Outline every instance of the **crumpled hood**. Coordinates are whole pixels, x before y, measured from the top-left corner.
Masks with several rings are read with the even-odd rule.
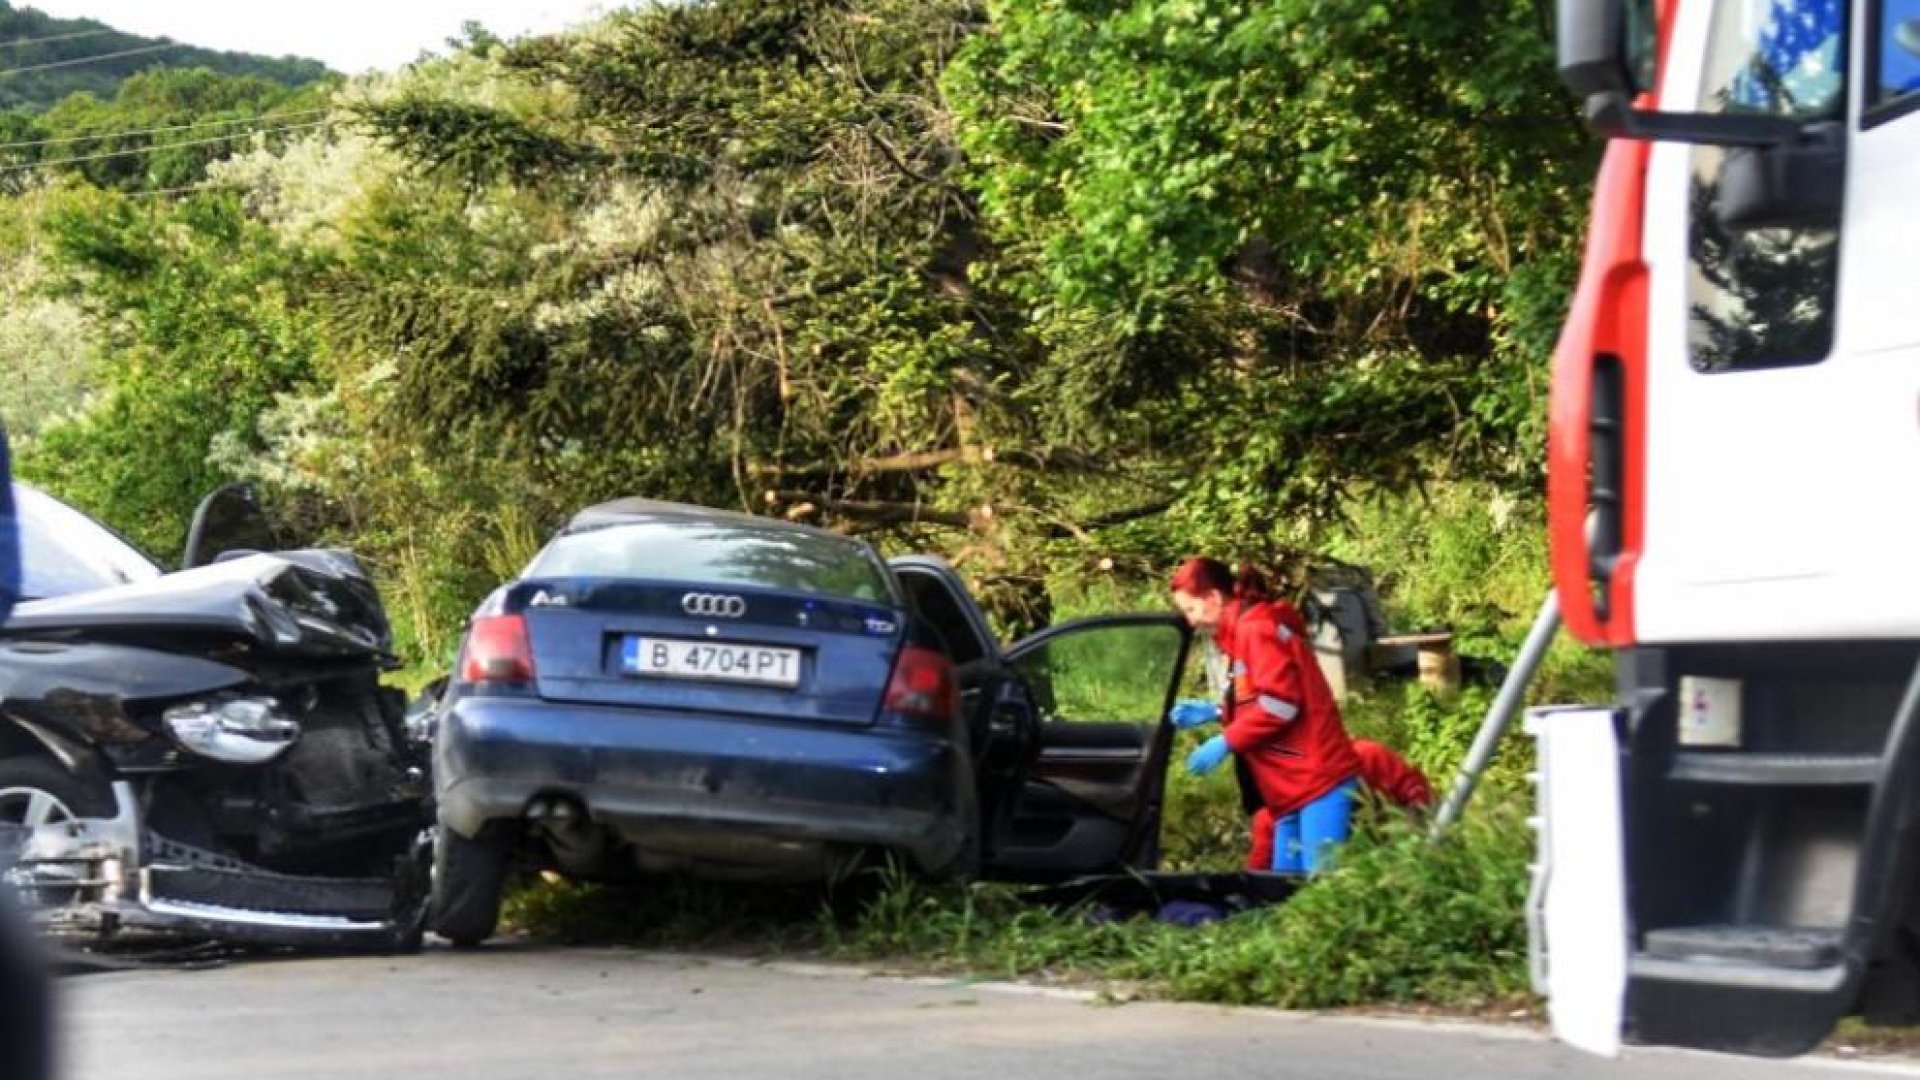
[[[247,639],[266,651],[289,654],[346,656],[388,653],[391,643],[390,629],[377,593],[357,559],[343,551],[317,549],[250,556],[162,576],[156,580],[18,604],[0,636],[80,634],[93,638],[139,637],[148,640],[165,633]]]

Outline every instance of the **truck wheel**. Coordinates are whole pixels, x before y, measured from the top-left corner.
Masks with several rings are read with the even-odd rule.
[[[436,831],[430,904],[431,929],[458,947],[477,946],[493,934],[497,926],[508,863],[508,848],[483,832],[479,838],[469,839],[443,826]]]
[[[115,811],[112,793],[102,785],[88,783],[50,759],[30,755],[0,758],[0,825],[31,826],[60,823],[83,817],[112,817]]]

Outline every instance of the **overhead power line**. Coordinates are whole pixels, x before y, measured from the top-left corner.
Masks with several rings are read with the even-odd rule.
[[[243,185],[223,183],[208,180],[196,184],[166,188],[152,189],[144,189],[128,193],[128,198],[141,199],[224,190],[239,190]]]
[[[215,120],[142,129],[86,134],[0,144],[0,152],[67,144],[103,141],[214,127],[258,123],[325,114],[328,110],[324,108],[314,108],[223,120]]]
[[[16,75],[101,62],[116,59],[188,47],[182,43],[165,43],[156,45],[15,68],[0,70],[0,77]]]
[[[49,160],[0,168],[0,176],[60,166],[156,153],[160,151],[221,143],[254,135],[275,135],[330,126],[331,121],[315,122],[236,132],[221,136],[145,146]]]
[[[92,30],[79,31],[41,37],[27,37],[11,38],[0,42],[0,46],[8,47],[44,44],[78,40],[110,35],[131,36],[123,31],[107,28]]]

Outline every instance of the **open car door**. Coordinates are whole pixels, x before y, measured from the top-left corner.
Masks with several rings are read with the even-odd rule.
[[[1052,627],[1003,650],[957,572],[941,559],[908,555],[889,561],[914,611],[940,635],[955,663],[980,793],[983,869],[990,878],[1044,883],[1127,868],[1150,869],[1157,864],[1160,817],[1173,730],[1167,719],[1190,649],[1190,631],[1173,614],[1135,614],[1086,619]]]
[[[1047,881],[1128,868],[1150,870],[1158,865],[1160,821],[1174,728],[1167,719],[1189,655],[1191,634],[1176,615],[1147,613],[1084,619],[1049,628],[1005,650],[1006,663],[1031,699],[1037,719],[1037,749],[988,847],[988,869],[994,877],[1028,881]]]

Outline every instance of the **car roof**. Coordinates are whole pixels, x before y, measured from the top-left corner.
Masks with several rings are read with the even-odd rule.
[[[782,531],[869,546],[866,542],[842,533],[775,518],[703,506],[635,497],[610,501],[586,508],[575,514],[561,531],[561,535],[618,525],[657,522],[698,523],[719,523],[768,530]]]

